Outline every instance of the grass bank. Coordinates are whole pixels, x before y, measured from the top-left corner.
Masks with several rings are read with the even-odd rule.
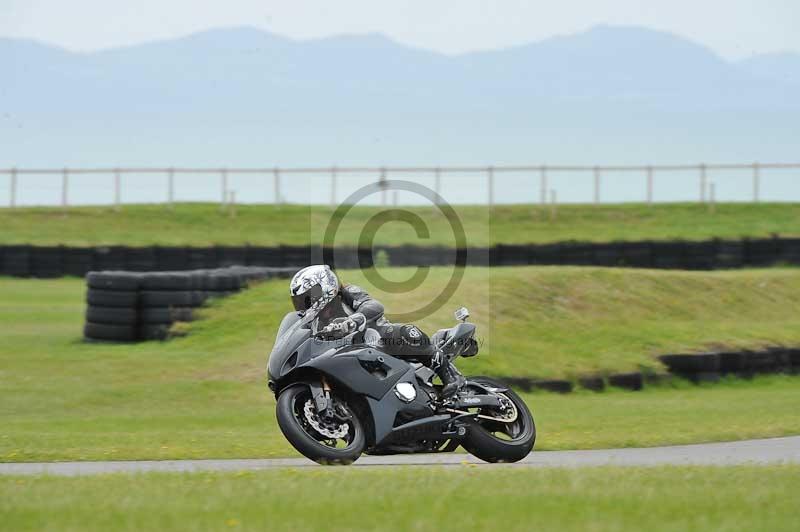
[[[0,420],[0,461],[286,456],[294,454],[280,434],[274,420],[274,402],[265,386],[264,368],[278,322],[288,306],[285,281],[271,282],[210,306],[185,339],[132,345],[88,344],[80,341],[84,288],[81,280],[1,280],[0,285]],[[800,302],[800,270],[780,270],[695,273],[562,268],[471,269],[451,302],[419,323],[429,330],[452,323],[450,308],[462,303],[470,306],[485,341],[482,355],[458,364],[468,374],[482,373],[556,376],[658,366],[655,353],[708,347],[716,344],[755,345],[772,342],[800,343],[797,319]],[[703,387],[684,385],[637,392],[576,393],[569,396],[546,394],[526,395],[539,425],[538,449],[558,449],[669,444],[800,434],[800,387],[794,378],[775,376]],[[390,309],[401,309],[423,295],[380,295]],[[450,275],[434,268],[423,294],[440,288]],[[346,279],[362,283],[361,273],[343,272]],[[407,276],[408,270],[392,270],[386,275]]]
[[[507,531],[548,530],[680,530],[796,530],[796,500],[790,495],[800,490],[800,466],[699,467],[539,469],[480,466],[386,469],[322,468],[229,474],[171,474],[117,475],[76,478],[0,478],[0,519],[8,530],[162,530],[428,530],[484,530],[500,528]]]
[[[173,210],[153,205],[126,205],[119,213],[108,207],[71,207],[66,216],[61,208],[36,208],[0,209],[0,244],[25,244],[86,246],[119,244],[132,246],[161,245],[266,245],[319,243],[334,210],[330,207],[285,205],[241,205],[234,219],[220,212],[217,204],[177,204]],[[482,206],[456,206],[455,210],[464,225],[470,247],[502,243],[540,243],[571,240],[596,241],[666,239],[702,240],[712,238],[766,237],[774,233],[800,236],[800,204],[717,204],[712,215],[704,205],[684,204],[563,205],[558,207],[556,219],[550,219],[550,210],[532,205],[502,205],[490,210]],[[421,218],[430,232],[430,238],[421,239],[409,225],[401,222],[388,223],[377,233],[376,244],[454,245],[448,221],[435,208],[403,207]],[[345,217],[335,243],[353,245],[370,218],[382,210],[377,207],[356,207]]]

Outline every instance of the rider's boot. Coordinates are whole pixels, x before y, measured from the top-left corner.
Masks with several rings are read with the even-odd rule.
[[[444,400],[451,397],[465,384],[466,380],[450,361],[446,357],[433,369],[439,377],[443,384],[443,387],[440,394],[440,398]]]

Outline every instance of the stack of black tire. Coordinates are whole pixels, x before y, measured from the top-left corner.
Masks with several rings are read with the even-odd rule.
[[[658,358],[669,368],[670,372],[695,382],[708,381],[716,381],[722,376],[731,375],[748,378],[758,374],[784,373],[791,374],[800,374],[800,348],[785,346],[772,346],[757,350],[724,351],[686,354],[670,354],[662,355]]]
[[[126,341],[135,341],[138,337],[138,320],[139,290],[141,279],[141,275],[129,272],[91,272],[86,276],[87,284],[87,302],[86,321],[84,329],[84,337],[99,340]]]
[[[91,272],[87,274],[87,307],[84,334],[86,339],[125,342],[148,340],[162,340],[169,337],[173,323],[191,321],[194,309],[201,306],[210,298],[225,297],[246,288],[253,282],[277,277],[286,278],[292,276],[297,268],[235,267],[221,269],[168,272],[135,272],[113,271]]]

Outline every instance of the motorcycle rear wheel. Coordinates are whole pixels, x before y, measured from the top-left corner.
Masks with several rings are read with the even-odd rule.
[[[340,398],[332,396],[332,400],[348,413],[347,432],[342,438],[328,438],[316,430],[309,422],[304,411],[305,405],[311,398],[310,388],[303,384],[295,384],[282,391],[277,399],[276,412],[279,427],[286,438],[296,450],[308,458],[322,465],[349,465],[359,458],[363,451],[366,443],[364,428],[355,411]],[[339,440],[343,441],[344,447],[338,447]]]
[[[493,463],[504,462],[516,462],[524,458],[532,451],[536,437],[536,429],[533,417],[524,401],[511,389],[503,393],[514,405],[517,411],[517,418],[512,424],[481,419],[474,419],[470,421],[467,435],[462,445],[469,453],[484,461]],[[507,388],[502,382],[486,377],[468,377],[467,380],[495,388]],[[495,415],[494,411],[481,412],[488,415]]]

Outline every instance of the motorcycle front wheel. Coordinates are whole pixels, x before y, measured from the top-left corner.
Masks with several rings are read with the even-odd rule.
[[[497,421],[478,418],[471,420],[467,435],[462,445],[469,453],[487,462],[516,462],[524,458],[532,451],[536,436],[536,429],[533,417],[524,401],[511,389],[501,394],[512,403],[515,411],[511,414],[507,412],[503,413],[489,409],[484,409],[479,413],[494,417],[508,417],[511,421]],[[468,377],[468,381],[495,388],[507,388],[500,382],[487,377]]]
[[[317,411],[309,386],[302,384],[295,384],[282,391],[278,397],[276,409],[277,420],[282,433],[295,449],[308,458],[323,465],[347,465],[358,459],[364,449],[366,440],[363,425],[352,408],[342,399],[332,395],[331,400],[336,416],[332,418],[321,416]]]

